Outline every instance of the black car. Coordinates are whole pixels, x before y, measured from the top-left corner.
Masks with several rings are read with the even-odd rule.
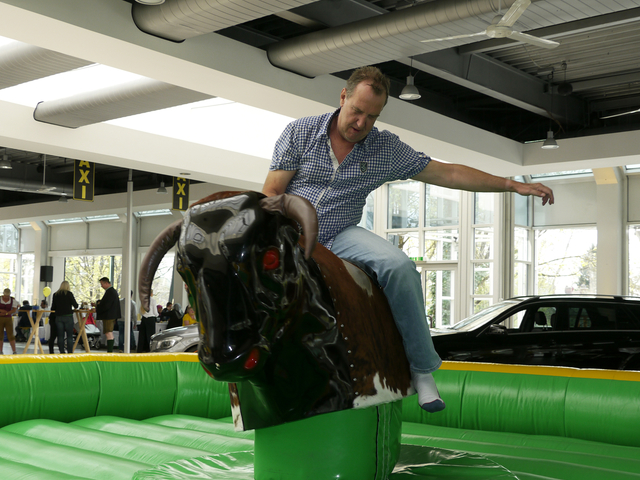
[[[449,328],[431,330],[436,350],[443,360],[486,362],[506,364],[540,365],[623,370],[640,370],[640,298],[634,297],[588,295],[553,295],[549,296],[519,297],[497,303]]]

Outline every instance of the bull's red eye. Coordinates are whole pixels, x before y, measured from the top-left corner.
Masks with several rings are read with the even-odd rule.
[[[254,348],[250,353],[245,362],[244,367],[245,370],[250,370],[254,368],[254,367],[258,365],[260,354],[260,352],[258,348]]]
[[[275,248],[271,248],[264,254],[263,259],[263,266],[264,270],[272,270],[278,267],[280,259],[279,258],[279,251]]]

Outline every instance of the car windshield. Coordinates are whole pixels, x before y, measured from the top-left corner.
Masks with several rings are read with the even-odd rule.
[[[488,307],[477,313],[453,325],[450,329],[458,331],[470,331],[482,325],[486,324],[488,320],[500,314],[506,310],[520,303],[521,300],[507,300]]]

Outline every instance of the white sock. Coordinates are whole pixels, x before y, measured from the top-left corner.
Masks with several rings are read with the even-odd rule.
[[[428,404],[437,400],[443,401],[441,400],[435,381],[431,373],[425,374],[411,372],[413,386],[417,391],[420,405]]]

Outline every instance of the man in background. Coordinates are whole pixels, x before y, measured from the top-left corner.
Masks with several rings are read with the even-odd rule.
[[[95,310],[98,318],[103,321],[103,331],[107,340],[107,353],[113,353],[114,338],[113,333],[116,319],[121,318],[119,294],[111,284],[110,279],[106,277],[102,277],[99,281],[101,286],[105,291],[104,295],[97,305]]]

